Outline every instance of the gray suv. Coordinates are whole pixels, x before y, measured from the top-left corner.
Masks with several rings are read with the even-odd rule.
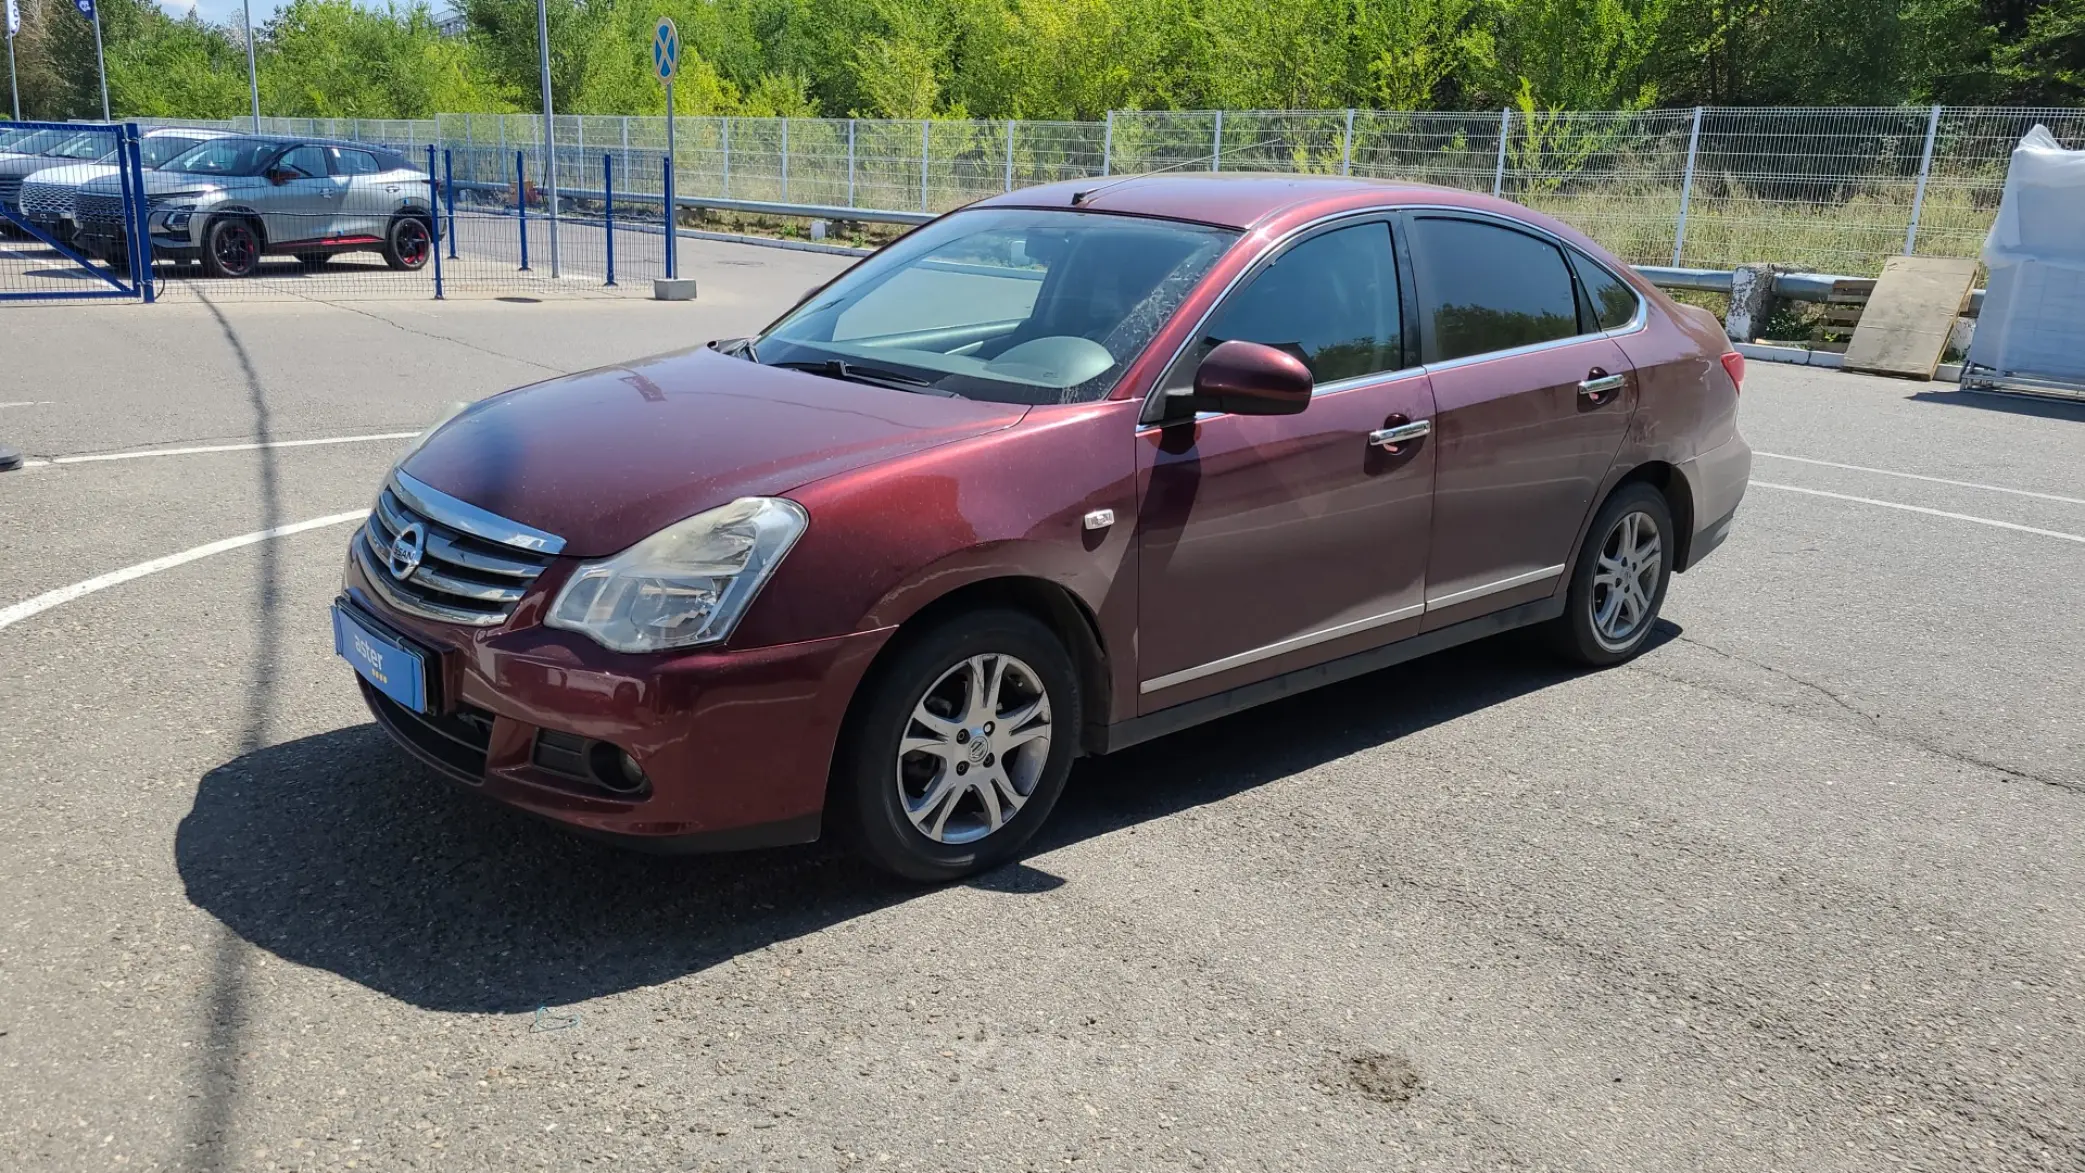
[[[208,141],[146,174],[147,230],[155,259],[198,260],[212,277],[243,277],[256,272],[265,254],[290,255],[310,268],[344,252],[377,251],[393,269],[418,270],[432,257],[435,235],[431,179],[394,150],[347,141],[240,135]],[[123,253],[122,206],[118,177],[110,176],[82,185],[76,204],[79,238],[112,260]]]

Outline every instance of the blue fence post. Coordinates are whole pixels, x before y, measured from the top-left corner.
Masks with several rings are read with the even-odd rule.
[[[529,271],[526,202],[526,178],[524,154],[521,150],[516,150],[517,204],[518,220],[520,235],[520,271]]]
[[[452,151],[445,148],[442,153],[443,157],[443,180],[447,205],[449,259],[457,259],[456,244],[455,189],[453,178],[453,164]]]
[[[616,286],[614,260],[614,229],[612,155],[604,153],[603,162],[604,192],[604,225],[606,256],[606,286]]]
[[[122,144],[122,159],[126,161],[134,197],[130,205],[128,234],[133,242],[130,252],[134,278],[145,303],[150,305],[157,299],[154,287],[149,228],[139,130],[135,124],[125,124],[118,141]]]
[[[673,167],[671,158],[667,157],[662,161],[663,181],[663,196],[665,216],[665,263],[666,277],[670,280],[677,278],[677,230]]]
[[[434,192],[436,149],[432,144],[426,148],[430,189],[429,221],[434,232],[438,234],[441,226],[440,203]],[[444,297],[442,262],[442,249],[438,240],[430,241],[433,253],[434,283],[434,298],[441,301]],[[453,223],[451,230],[453,237]]]

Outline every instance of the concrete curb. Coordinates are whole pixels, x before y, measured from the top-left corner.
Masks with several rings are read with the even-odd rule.
[[[1843,355],[1825,351],[1814,351],[1807,348],[1750,343],[1734,343],[1734,348],[1749,361],[1777,363],[1834,369],[1843,368]],[[1957,363],[1940,364],[1936,371],[1933,381],[1960,382],[1961,365]]]

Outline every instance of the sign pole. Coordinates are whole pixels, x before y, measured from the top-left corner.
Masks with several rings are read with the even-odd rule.
[[[677,172],[676,135],[675,131],[674,84],[670,74],[665,82],[667,138],[667,165],[670,171]],[[669,277],[678,277],[677,251],[677,209],[669,204],[665,210],[666,236],[666,270]]]
[[[21,121],[21,113],[15,52],[15,40],[20,28],[20,16],[18,0],[5,0],[5,27],[8,43],[10,86],[12,101],[12,116],[15,121]]]
[[[251,17],[251,0],[246,0],[244,8],[244,17],[246,37],[246,53],[249,69],[252,127],[254,133],[259,135],[261,128],[261,111],[258,90],[253,23]]]
[[[557,164],[555,151],[553,102],[545,0],[537,0],[539,51],[543,113],[543,133],[548,211],[548,226],[551,257],[551,277],[556,280],[560,275],[559,222]]]
[[[665,241],[665,278],[654,280],[654,297],[659,300],[688,300],[696,297],[696,281],[678,276],[678,253],[677,200],[675,194],[677,171],[674,89],[679,49],[677,28],[671,18],[661,17],[656,23],[651,47],[656,76],[663,82],[666,104],[667,151],[662,187]],[[726,126],[726,189],[728,194],[728,119]]]
[[[98,12],[98,5],[92,0],[74,0],[75,6],[81,13],[89,18],[93,26],[100,84],[100,92],[104,123],[112,121],[108,91],[101,25]]]

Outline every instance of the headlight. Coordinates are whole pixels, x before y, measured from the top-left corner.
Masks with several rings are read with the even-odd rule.
[[[807,527],[808,515],[800,505],[787,499],[747,497],[672,525],[612,558],[582,564],[558,596],[544,622],[549,626],[583,632],[604,646],[621,652],[647,652],[719,642],[727,638],[769,575]]]

